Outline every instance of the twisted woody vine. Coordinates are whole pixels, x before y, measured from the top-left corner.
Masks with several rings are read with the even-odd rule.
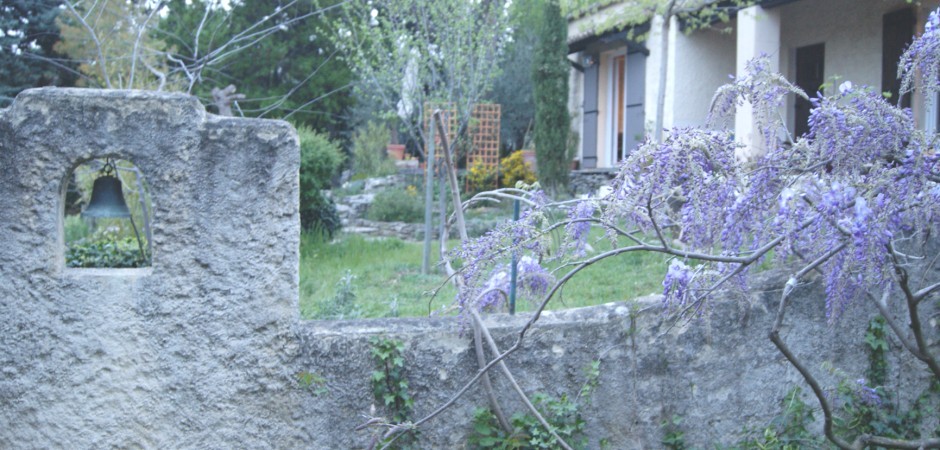
[[[511,378],[502,360],[517,349],[544,308],[569,280],[594,262],[631,252],[658,252],[671,256],[663,284],[663,308],[676,319],[707,313],[712,293],[725,288],[748,290],[749,275],[760,263],[771,262],[791,271],[780,296],[768,337],[799,374],[821,410],[824,437],[837,448],[940,448],[940,435],[904,439],[865,433],[848,440],[835,433],[833,405],[812,368],[789,348],[779,331],[787,322],[789,295],[815,271],[825,288],[826,320],[836,323],[850,307],[867,303],[876,306],[886,323],[885,332],[916,360],[931,383],[940,383],[937,337],[928,322],[940,297],[940,269],[935,252],[940,216],[940,158],[937,133],[917,128],[911,109],[903,109],[872,88],[843,82],[831,96],[804,92],[780,75],[769,71],[766,56],[750,61],[747,72],[716,92],[706,127],[671,129],[660,145],[648,139],[624,162],[606,197],[555,203],[537,189],[504,189],[482,193],[465,203],[519,200],[529,206],[520,220],[502,226],[445,254],[448,261],[463,261],[459,271],[447,265],[459,289],[456,302],[465,320],[476,325],[478,355],[483,355],[482,343],[488,343],[490,358],[480,358],[480,370],[451,400],[420,420],[388,426],[386,439],[421,426],[439,413],[495,367]],[[924,33],[913,41],[900,60],[901,95],[922,95],[931,103],[940,89],[940,11],[931,12]],[[512,256],[519,262],[521,290],[535,299],[538,305],[509,348],[498,349],[479,320],[480,314],[498,308],[509,292],[505,266]],[[762,153],[748,162],[735,155],[742,149],[727,126],[743,103],[752,104]],[[806,136],[792,136],[779,112],[790,94],[807,98],[813,105]],[[602,252],[586,252],[590,231],[598,227],[613,248]],[[571,448],[555,433],[558,447]],[[550,260],[557,263],[554,272],[544,268]]]

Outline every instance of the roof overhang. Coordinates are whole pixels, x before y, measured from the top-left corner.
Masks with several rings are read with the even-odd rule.
[[[765,0],[760,2],[760,5],[766,9],[768,9],[796,2],[801,0]]]
[[[728,18],[732,19],[736,18],[737,12],[745,8],[736,4],[739,2],[732,0],[715,0],[717,1],[710,2],[719,8],[726,8],[728,11]],[[757,0],[754,4],[760,6],[765,9],[770,9],[796,2],[801,0]],[[680,28],[683,32],[687,31],[688,25],[685,21],[680,19]],[[715,25],[721,21],[717,15],[710,20],[711,25]]]
[[[618,30],[614,29],[597,35],[589,35],[583,36],[568,43],[568,53],[570,54],[584,51],[593,52],[597,52],[622,45],[626,45],[630,50],[648,52],[644,44],[629,39],[632,30],[632,35],[642,35],[649,32],[650,26],[648,22],[644,24],[627,29]]]
[[[589,50],[595,47],[602,49],[606,47],[612,47],[608,44],[615,42],[624,42],[627,38],[629,29],[615,29],[600,33],[591,31],[591,16],[618,14],[617,2],[607,5],[594,13],[571,20],[568,25],[580,24],[588,30],[578,33],[568,41],[569,54]],[[797,2],[802,0],[757,0],[756,3],[766,9],[774,8]],[[735,17],[738,10],[743,9],[736,5],[737,1],[729,0],[711,0],[705,3],[716,3],[731,10],[728,16]],[[650,30],[650,22],[648,21],[641,25],[632,27],[634,35],[642,35]],[[681,29],[685,30],[686,26],[685,22],[680,22]],[[569,25],[569,37],[572,29]],[[717,17],[713,23],[718,23]]]

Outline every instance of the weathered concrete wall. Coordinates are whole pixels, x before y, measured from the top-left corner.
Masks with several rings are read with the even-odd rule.
[[[0,111],[0,448],[300,448],[329,449],[364,448],[371,436],[353,430],[372,405],[370,338],[382,336],[403,340],[416,417],[426,414],[452,395],[477,370],[472,348],[457,318],[368,320],[343,322],[300,322],[297,302],[299,221],[298,216],[298,150],[294,132],[283,122],[213,117],[190,97],[166,94],[42,89],[22,93],[10,109]],[[674,326],[664,318],[657,298],[545,314],[531,331],[521,350],[506,360],[527,392],[576,395],[584,380],[583,369],[593,360],[601,360],[600,386],[584,407],[590,449],[606,437],[612,449],[659,448],[662,420],[675,414],[685,417],[687,442],[701,448],[735,441],[743,427],[763,427],[779,410],[778,402],[789,389],[803,382],[766,339],[782,278],[768,275],[751,298],[716,300],[705,317]],[[65,269],[61,225],[66,177],[81,162],[106,155],[130,160],[146,175],[153,200],[154,263],[147,269]],[[798,289],[782,335],[811,368],[824,375],[826,361],[854,380],[862,375],[867,363],[861,338],[872,309],[859,305],[833,326],[826,325],[822,296],[811,288]],[[421,430],[419,448],[463,448],[473,409],[485,404],[477,387]],[[487,318],[503,349],[509,347],[526,316],[495,315]],[[923,367],[901,357],[892,361],[896,383],[916,391],[923,383]],[[326,378],[326,392],[317,396],[299,386],[296,374],[306,371]],[[510,413],[523,410],[500,374],[494,382]],[[934,319],[926,333],[936,349],[939,333]],[[835,379],[825,374],[824,383],[834,387]],[[922,315],[936,318],[936,309]]]
[[[684,418],[685,441],[695,448],[713,448],[714,444],[739,442],[745,428],[762,430],[781,411],[780,400],[796,385],[809,392],[798,373],[783,358],[767,337],[780,295],[781,272],[771,272],[757,283],[759,294],[748,298],[718,300],[710,305],[708,316],[677,324],[663,316],[659,297],[645,297],[632,304],[619,303],[546,313],[533,328],[521,349],[506,361],[527,392],[575,396],[585,381],[584,368],[593,360],[601,360],[599,387],[583,408],[589,448],[596,449],[606,437],[611,449],[661,449],[662,421],[676,414]],[[361,448],[368,441],[369,433],[352,431],[373,404],[369,375],[372,370],[370,337],[389,336],[405,342],[408,376],[415,402],[415,417],[421,417],[445,402],[477,369],[470,337],[456,333],[462,327],[455,318],[405,319],[302,323],[299,332],[302,352],[295,369],[314,372],[326,377],[328,392],[317,397],[308,394],[302,405],[300,425],[315,448]],[[863,336],[874,309],[860,303],[832,326],[826,324],[824,300],[817,285],[796,290],[782,336],[828,388],[835,388],[841,378],[853,382],[863,376],[868,363]],[[481,389],[475,387],[455,405],[421,430],[420,448],[461,448],[471,425],[473,409],[487,405]],[[898,354],[904,353],[893,344],[891,362],[895,383],[916,394],[926,387],[924,366]],[[527,316],[490,315],[487,322],[506,350]],[[495,386],[510,412],[526,412],[501,375],[494,374]],[[830,374],[824,363],[843,371],[843,378]],[[935,322],[930,331],[935,349],[939,334]],[[807,395],[804,400],[814,408],[817,401]],[[821,436],[821,422],[815,425]]]
[[[295,131],[285,122],[223,118],[208,115],[195,98],[182,95],[121,91],[39,89],[22,92],[10,109],[0,111],[0,448],[194,448],[285,447],[292,432],[290,398],[285,387],[296,341],[291,338],[291,325],[298,319],[298,149]],[[148,269],[65,269],[62,221],[66,178],[80,162],[107,156],[130,160],[141,170],[150,186],[153,208],[153,262]]]

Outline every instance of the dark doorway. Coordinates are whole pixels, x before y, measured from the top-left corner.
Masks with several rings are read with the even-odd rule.
[[[882,91],[891,93],[890,102],[898,105],[901,81],[897,78],[898,63],[900,58],[913,39],[915,24],[915,17],[912,9],[904,9],[883,15],[882,54]],[[911,107],[911,96],[907,95],[900,100],[899,106],[907,108]]]
[[[825,47],[824,43],[796,48],[796,84],[811,97],[822,91],[822,85],[824,81],[824,63]],[[795,104],[795,136],[801,136],[809,132],[808,120],[810,115],[811,103],[798,95]]]

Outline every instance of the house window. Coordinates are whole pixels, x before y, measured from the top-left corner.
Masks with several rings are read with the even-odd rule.
[[[610,71],[610,101],[608,126],[609,132],[609,139],[608,152],[610,166],[614,165],[623,158],[624,146],[625,111],[625,75],[626,55],[619,55],[611,58]]]
[[[822,92],[824,80],[824,63],[825,47],[823,43],[796,48],[796,84],[811,98],[816,96],[817,92]],[[809,132],[808,122],[812,106],[811,102],[797,95],[795,103],[795,118],[794,131],[796,136],[801,136]]]
[[[644,97],[645,93],[645,70],[646,54],[641,51],[632,51],[624,55],[619,55],[611,58],[610,77],[610,113],[608,122],[609,136],[609,163],[612,167],[628,156],[632,150],[641,142],[645,133]]]
[[[151,265],[151,222],[152,212],[148,188],[140,170],[129,161],[109,158],[91,160],[77,166],[66,178],[63,199],[63,239],[66,268],[124,268],[147,267]]]

